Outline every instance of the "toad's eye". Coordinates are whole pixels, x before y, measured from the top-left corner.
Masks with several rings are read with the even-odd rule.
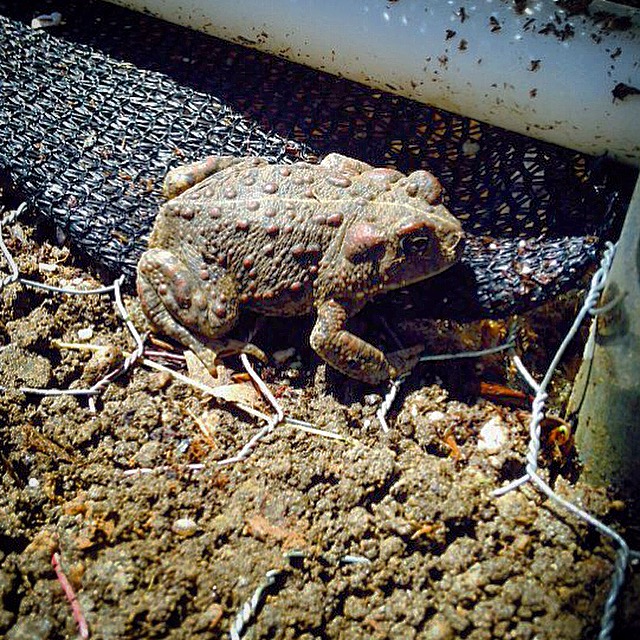
[[[410,236],[412,237],[402,238],[401,245],[404,252],[410,254],[425,254],[430,249],[431,243],[431,238],[427,236]]]

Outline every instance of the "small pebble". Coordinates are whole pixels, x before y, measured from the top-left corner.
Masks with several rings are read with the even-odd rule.
[[[93,329],[92,327],[89,327],[81,329],[77,332],[79,340],[90,340],[93,336]]]
[[[183,537],[190,537],[194,535],[197,530],[197,523],[193,519],[189,518],[180,518],[173,523],[171,528],[174,533]]]
[[[438,422],[446,418],[446,414],[441,411],[435,410],[428,413],[424,416],[426,421],[431,422]]]
[[[480,430],[478,442],[478,450],[490,453],[496,453],[507,443],[507,435],[503,421],[498,417],[494,417],[485,423]]]

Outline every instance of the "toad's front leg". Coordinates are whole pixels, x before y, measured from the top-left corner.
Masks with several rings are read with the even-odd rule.
[[[252,344],[240,350],[230,341],[218,340],[234,326],[238,317],[238,299],[235,280],[222,269],[202,266],[202,272],[196,273],[176,255],[168,250],[153,248],[143,254],[138,264],[137,288],[143,311],[158,331],[178,341],[191,350],[200,358],[210,371],[215,372],[216,355],[241,350],[264,359],[264,354]]]
[[[369,343],[346,330],[346,322],[349,316],[344,306],[334,300],[328,300],[319,305],[317,319],[311,334],[310,343],[312,347],[328,364],[348,376],[370,384],[377,384],[396,377],[412,369],[418,361],[419,354],[423,351],[423,346],[419,345],[391,353],[387,355]]]

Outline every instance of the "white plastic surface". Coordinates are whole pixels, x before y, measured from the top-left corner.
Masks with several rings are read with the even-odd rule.
[[[302,63],[306,65],[414,99],[453,112],[591,154],[606,153],[623,161],[640,165],[640,95],[632,91],[640,89],[640,11],[600,0],[590,3],[590,16],[568,16],[553,0],[528,1],[519,13],[508,0],[395,0],[165,0],[111,0],[121,5],[149,12],[164,19]],[[601,11],[615,12],[619,21],[597,15]]]

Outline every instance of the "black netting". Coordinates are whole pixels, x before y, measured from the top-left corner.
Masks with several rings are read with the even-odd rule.
[[[447,189],[449,206],[474,236],[459,268],[447,277],[449,293],[455,285],[458,310],[448,305],[448,314],[505,313],[544,300],[575,282],[595,257],[599,240],[609,232],[616,213],[626,209],[625,196],[615,199],[612,177],[625,173],[599,160],[513,134],[176,27],[108,5],[90,2],[64,4],[66,23],[53,34],[33,31],[19,22],[0,18],[0,166],[9,176],[13,188],[65,232],[73,245],[111,272],[132,276],[160,202],[159,188],[168,167],[209,154],[262,155],[275,162],[314,158],[336,150],[378,165],[392,165],[404,171],[425,167],[437,174]],[[47,8],[43,2],[33,14],[22,4],[0,6],[3,13],[25,20]],[[433,283],[413,291],[419,300],[438,298]]]

